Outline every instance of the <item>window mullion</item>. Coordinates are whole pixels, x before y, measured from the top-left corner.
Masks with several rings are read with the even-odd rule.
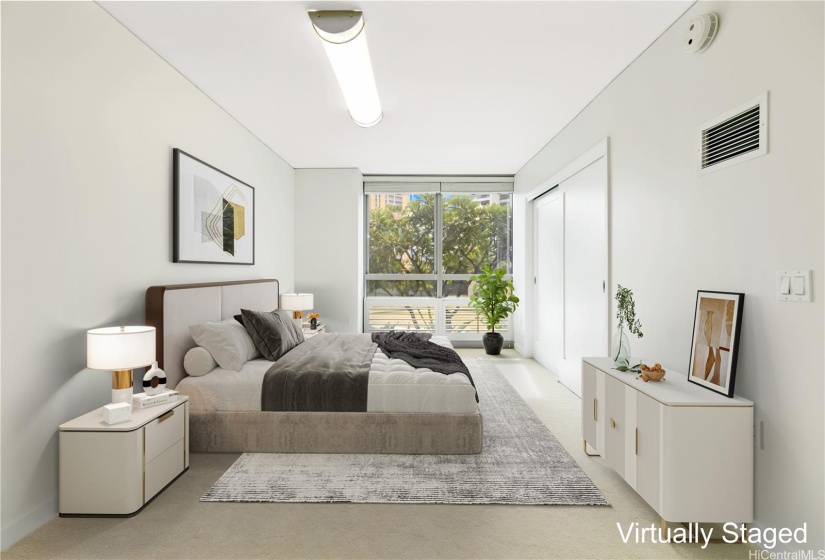
[[[370,198],[372,195],[366,193],[362,201],[364,234],[363,239],[363,269],[364,275],[362,279],[363,289],[362,295],[367,298],[368,290],[368,280],[367,276],[370,271],[369,262],[370,264],[370,239],[369,235],[370,231]],[[366,314],[363,317],[362,325],[366,326],[367,317]],[[366,312],[363,308],[362,313]]]
[[[442,195],[440,192],[436,194],[435,215],[435,228],[434,235],[435,257],[436,289],[436,298],[442,298],[443,284],[442,280],[443,272],[443,265],[442,261],[443,249],[443,206]]]

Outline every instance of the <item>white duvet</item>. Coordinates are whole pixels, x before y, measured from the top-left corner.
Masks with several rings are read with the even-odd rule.
[[[473,413],[478,411],[474,389],[465,374],[459,373],[447,375],[424,368],[414,368],[402,360],[390,359],[378,349],[370,365],[367,408],[368,412],[451,413]],[[196,377],[188,376],[178,383],[176,390],[190,397],[190,411],[261,411],[262,379],[273,362],[257,358],[244,364],[239,372],[217,368],[204,376]],[[450,347],[450,342],[446,337],[434,336],[431,342]]]

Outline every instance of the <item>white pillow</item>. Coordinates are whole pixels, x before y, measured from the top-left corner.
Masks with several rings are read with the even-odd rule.
[[[201,376],[208,373],[217,367],[217,363],[209,351],[202,347],[196,346],[188,351],[184,358],[184,368],[187,374],[191,376]]]
[[[189,326],[189,331],[197,345],[203,347],[210,353],[221,368],[239,372],[243,364],[259,355],[254,343],[244,327],[233,318],[229,318],[219,323],[211,322]]]

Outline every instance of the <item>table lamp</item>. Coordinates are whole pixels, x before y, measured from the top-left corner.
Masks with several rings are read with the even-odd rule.
[[[314,299],[313,294],[305,293],[286,293],[280,295],[281,301],[281,308],[286,310],[293,311],[293,319],[297,321],[299,326],[301,326],[302,318],[302,311],[314,309]]]
[[[133,368],[148,366],[156,361],[156,328],[147,326],[120,326],[94,329],[87,331],[87,368],[112,371],[112,403],[124,402],[132,405]]]

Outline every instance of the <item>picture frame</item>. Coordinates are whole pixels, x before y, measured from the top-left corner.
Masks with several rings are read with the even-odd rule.
[[[745,294],[741,293],[700,290],[697,294],[688,378],[689,382],[699,385],[730,398],[734,395],[735,380],[738,357],[738,350]]]
[[[197,263],[255,265],[255,188],[176,147],[173,151],[173,263]]]

